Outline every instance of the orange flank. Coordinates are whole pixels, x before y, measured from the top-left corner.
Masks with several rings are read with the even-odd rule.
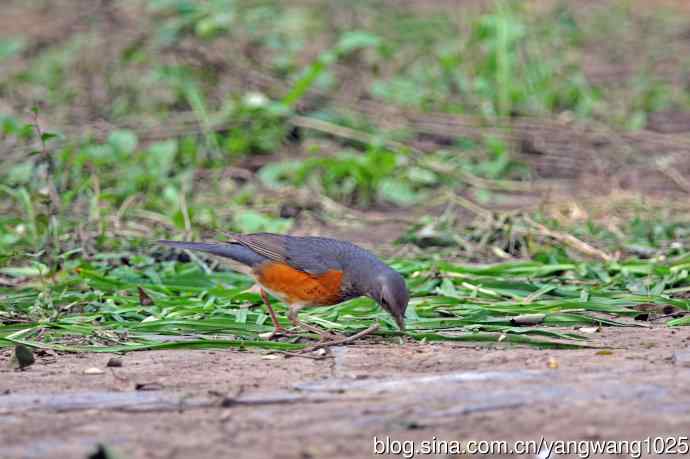
[[[291,304],[316,305],[331,305],[340,302],[341,294],[341,284],[343,273],[336,270],[332,270],[317,276],[295,269],[286,264],[277,262],[267,262],[258,267],[255,271],[257,281],[267,290],[280,298],[284,301]]]

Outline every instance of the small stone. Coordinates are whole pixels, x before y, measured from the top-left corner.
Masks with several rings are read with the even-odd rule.
[[[83,373],[85,375],[101,375],[105,373],[102,369],[94,367],[92,367],[84,370]]]
[[[122,359],[121,359],[117,357],[113,357],[109,359],[106,365],[108,367],[122,367],[123,365]]]
[[[28,347],[22,344],[17,344],[15,347],[15,351],[10,362],[10,365],[15,368],[22,370],[31,365],[34,364],[35,360],[32,350]]]
[[[547,362],[547,367],[551,369],[555,369],[559,368],[559,363],[556,358],[550,356]]]

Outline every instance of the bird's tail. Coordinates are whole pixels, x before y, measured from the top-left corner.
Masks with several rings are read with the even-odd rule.
[[[157,243],[178,249],[182,249],[205,252],[218,256],[231,259],[246,265],[251,266],[265,261],[265,257],[261,256],[250,249],[240,244],[231,242],[225,243],[184,242],[180,241],[159,240]]]

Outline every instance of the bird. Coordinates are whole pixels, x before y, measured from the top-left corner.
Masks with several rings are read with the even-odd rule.
[[[409,293],[404,277],[369,251],[348,241],[316,236],[295,236],[270,233],[255,233],[247,234],[229,233],[228,240],[221,242],[185,242],[159,239],[158,243],[169,247],[203,252],[233,260],[248,269],[242,270],[254,278],[260,289],[260,295],[270,315],[274,329],[268,339],[290,334],[279,322],[269,299],[269,294],[288,306],[288,319],[294,327],[318,334],[322,341],[339,337],[327,331],[299,320],[299,311],[304,308],[334,305],[355,298],[365,296],[373,299],[379,306],[390,314],[401,331],[405,330],[404,318],[409,299]]]

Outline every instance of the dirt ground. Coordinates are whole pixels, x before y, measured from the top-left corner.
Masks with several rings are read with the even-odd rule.
[[[545,438],[551,440],[642,440],[649,436],[687,435],[690,428],[690,332],[657,325],[651,328],[610,328],[595,334],[591,344],[607,347],[577,350],[543,350],[495,345],[485,348],[466,344],[364,343],[335,348],[321,360],[231,350],[136,352],[122,356],[122,368],[107,368],[106,363],[113,355],[46,355],[22,373],[6,368],[9,352],[4,352],[0,380],[0,458],[87,457],[98,442],[106,444],[125,458],[208,458],[227,457],[262,458],[371,457],[374,452],[374,438],[397,440],[523,440]],[[104,370],[103,374],[84,374],[89,367]]]

